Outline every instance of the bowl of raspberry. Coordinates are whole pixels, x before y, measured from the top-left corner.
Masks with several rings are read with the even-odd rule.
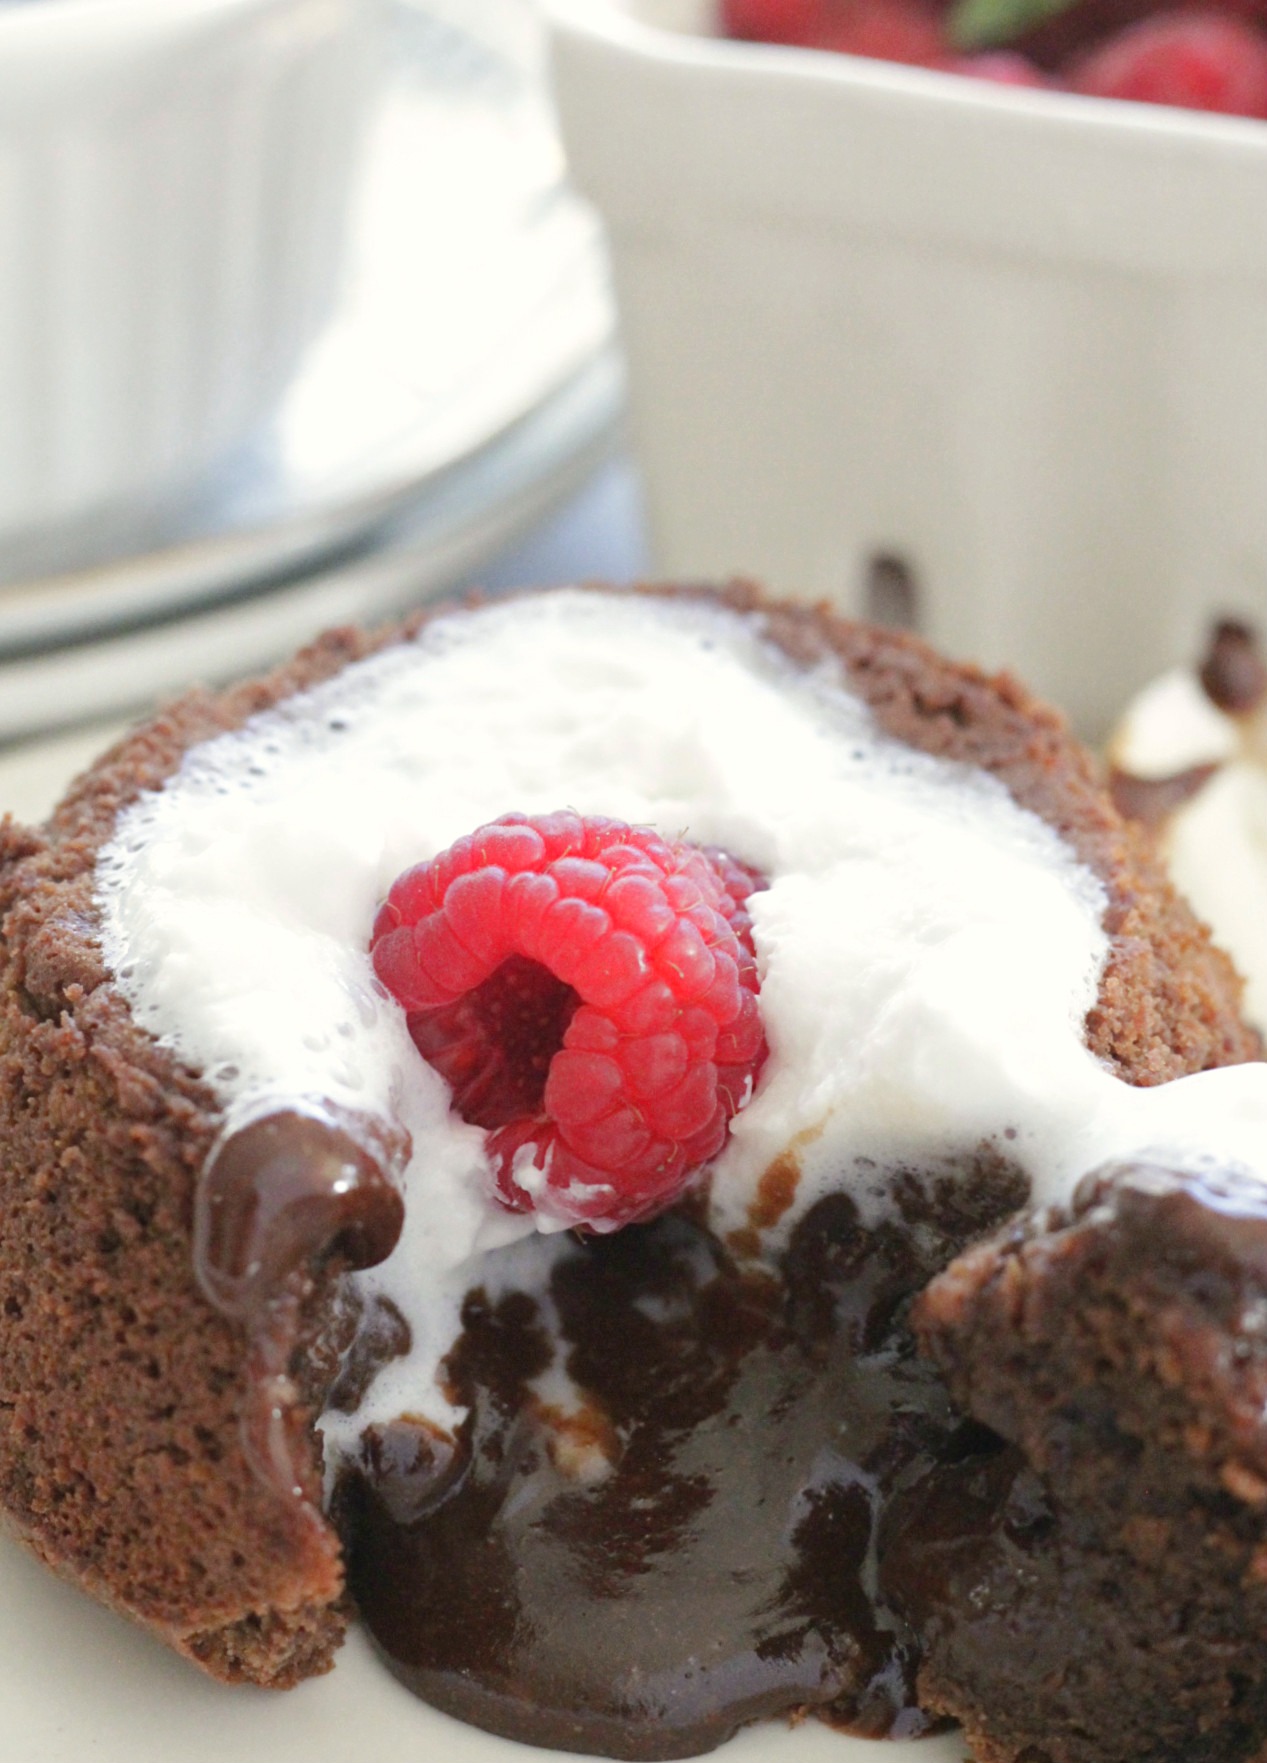
[[[723,34],[739,41],[806,47],[937,69],[1017,87],[1074,91],[1093,96],[1169,105],[1200,111],[1267,119],[1267,6],[1249,0],[1063,0],[815,0],[722,0],[715,20]]]
[[[913,625],[939,645],[1026,673],[1094,737],[1126,694],[1195,645],[1211,615],[1267,616],[1267,5],[1260,0],[918,0],[549,0],[556,91],[573,174],[604,213],[630,366],[633,430],[643,473],[657,569],[682,577],[757,572],[779,592],[825,598],[850,614]]]

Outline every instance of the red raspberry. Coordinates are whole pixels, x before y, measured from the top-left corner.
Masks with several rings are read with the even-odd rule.
[[[814,44],[827,0],[721,0],[721,27],[727,36],[751,41],[797,45]]]
[[[453,1087],[453,1105],[467,1121],[485,1128],[497,1195],[512,1210],[536,1209],[559,1221],[605,1231],[663,1210],[725,1143],[731,1119],[750,1093],[766,1054],[747,900],[761,880],[723,853],[667,843],[651,830],[563,812],[539,817],[507,815],[397,878],[375,921],[371,942],[374,971],[406,1011],[416,1047]]]
[[[933,6],[918,0],[838,0],[813,39],[815,47],[899,63],[928,66],[940,65],[948,50],[940,18]]]
[[[1073,89],[1085,94],[1184,107],[1197,110],[1267,118],[1267,38],[1259,30],[1236,19],[1211,12],[1171,12],[1140,21],[1116,35],[1073,64],[1067,76]]]
[[[749,40],[799,45],[912,64],[933,65],[945,54],[946,44],[937,8],[928,0],[722,0],[722,27],[727,35]]]

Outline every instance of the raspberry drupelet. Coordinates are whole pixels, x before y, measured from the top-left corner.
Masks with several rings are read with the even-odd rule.
[[[370,942],[375,972],[404,1010],[418,1052],[451,1084],[455,1111],[489,1133],[488,1150],[497,1196],[511,1210],[533,1210],[549,1222],[605,1232],[661,1212],[724,1147],[732,1118],[752,1092],[766,1054],[747,897],[765,882],[726,853],[667,841],[649,829],[566,811],[542,816],[505,815],[396,879],[378,915]]]

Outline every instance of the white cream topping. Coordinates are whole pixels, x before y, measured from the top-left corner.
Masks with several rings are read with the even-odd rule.
[[[1206,695],[1194,673],[1185,668],[1176,668],[1152,681],[1132,702],[1110,741],[1109,754],[1114,765],[1138,778],[1154,780],[1172,777],[1198,765],[1221,764],[1237,757],[1240,744],[1234,719],[1220,711]]]
[[[129,809],[100,860],[97,891],[106,954],[141,1023],[210,1078],[232,1129],[276,1108],[320,1097],[400,1123],[412,1137],[404,1234],[391,1258],[357,1278],[401,1307],[414,1331],[411,1354],[383,1368],[356,1417],[325,1417],[332,1453],[354,1448],[359,1427],[406,1411],[452,1422],[435,1368],[457,1333],[460,1297],[474,1281],[542,1287],[559,1245],[490,1200],[482,1134],[450,1113],[446,1086],[416,1055],[399,1009],[375,984],[366,948],[376,908],[396,874],[506,810],[599,812],[730,850],[770,877],[752,905],[770,1060],[711,1175],[710,1206],[719,1232],[745,1225],[762,1173],[785,1151],[798,1156],[803,1176],[783,1231],[829,1186],[849,1185],[870,1217],[886,1204],[878,1172],[895,1162],[936,1163],[994,1140],[1028,1170],[1039,1199],[1055,1199],[1108,1157],[1150,1153],[1181,1163],[1215,1156],[1267,1172],[1267,1066],[1237,1068],[1138,1092],[1112,1078],[1084,1048],[1081,1029],[1107,954],[1101,885],[1048,827],[981,771],[926,757],[882,736],[832,664],[806,674],[762,640],[760,620],[688,603],[559,591],[435,619],[415,643],[396,646],[190,753],[169,785]]]
[[[1153,682],[1129,705],[1109,744],[1109,759],[1121,770],[1145,779],[1165,778],[1208,763],[1220,767],[1214,776],[1167,818],[1159,839],[1173,879],[1236,962],[1246,981],[1245,1012],[1258,1028],[1267,1034],[1267,734],[1262,713],[1238,718],[1215,707],[1190,669],[1176,669]]]

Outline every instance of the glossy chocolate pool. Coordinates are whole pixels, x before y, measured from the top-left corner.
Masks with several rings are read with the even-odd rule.
[[[424,1699],[482,1728],[536,1744],[632,1758],[677,1758],[713,1748],[748,1720],[807,1708],[858,1734],[913,1737],[931,1728],[916,1702],[917,1637],[902,1610],[920,1599],[921,1551],[904,1547],[903,1512],[918,1512],[934,1488],[943,1508],[946,1465],[965,1489],[1001,1449],[993,1436],[954,1413],[937,1373],[916,1354],[905,1320],[908,1299],[969,1235],[1018,1204],[1024,1183],[1008,1166],[985,1161],[968,1177],[930,1187],[897,1175],[905,1217],[868,1232],[843,1194],[820,1202],[799,1225],[777,1270],[744,1268],[686,1215],[577,1244],[556,1269],[546,1310],[525,1294],[467,1296],[464,1333],[448,1364],[454,1398],[471,1412],[457,1448],[408,1421],[373,1434],[363,1473],[342,1490],[354,1596],[391,1670]],[[905,1561],[909,1587],[884,1564]]]

